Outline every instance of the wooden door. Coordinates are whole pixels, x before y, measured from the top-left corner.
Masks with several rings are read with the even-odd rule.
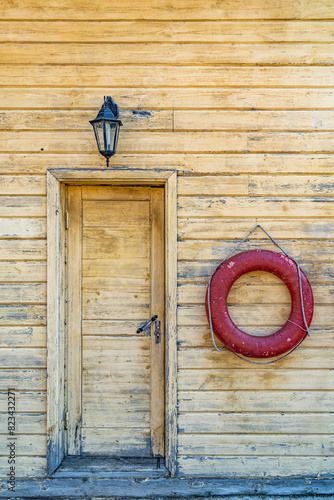
[[[68,282],[68,366],[67,371],[68,455],[136,457],[164,456],[164,210],[164,189],[156,187],[77,186],[68,186],[67,272]],[[157,315],[162,327],[161,342],[154,335],[155,323],[146,331],[137,334],[138,327],[153,315]]]

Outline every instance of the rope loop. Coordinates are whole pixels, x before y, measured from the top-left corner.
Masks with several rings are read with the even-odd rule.
[[[301,326],[289,320],[288,321],[296,325],[310,336],[310,330],[306,320],[301,276],[300,267],[297,261],[286,252],[278,243],[260,224],[256,224],[252,230],[240,241],[216,267],[212,273],[209,280],[207,300],[208,304],[209,321],[212,341],[215,348],[218,352],[220,352],[228,348],[225,346],[219,349],[215,341],[212,322],[210,291],[212,278],[218,269],[249,237],[256,229],[260,228],[268,237],[281,251],[286,257],[293,261],[296,266],[298,274],[300,296],[302,313],[305,329]],[[305,339],[305,337],[287,353],[277,359],[266,362],[258,362],[249,360],[243,357],[231,350],[234,355],[240,359],[252,364],[265,365],[272,364],[285,358],[298,348]]]

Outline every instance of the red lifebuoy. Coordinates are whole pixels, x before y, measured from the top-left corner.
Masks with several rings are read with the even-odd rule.
[[[240,253],[226,260],[220,265],[211,278],[210,291],[210,304],[213,332],[225,345],[228,349],[248,357],[263,358],[280,356],[294,348],[306,335],[302,311],[298,273],[297,267],[293,260],[281,254],[265,250],[253,250]],[[292,302],[291,312],[288,320],[284,327],[272,334],[264,337],[256,337],[242,331],[232,321],[229,314],[227,304],[227,298],[231,288],[236,280],[242,275],[249,272],[261,270],[271,273],[279,277],[285,284],[289,290]],[[312,321],[314,304],[312,290],[309,282],[302,270],[300,270],[303,295],[303,303],[306,322],[309,327]],[[208,291],[206,301],[206,310],[209,321],[208,302]]]

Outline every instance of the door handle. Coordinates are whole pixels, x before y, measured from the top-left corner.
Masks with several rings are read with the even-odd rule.
[[[148,328],[158,317],[158,315],[153,315],[150,320],[147,321],[142,324],[141,325],[137,330],[137,334],[138,333],[144,332],[143,331],[148,329]],[[148,333],[149,335],[149,332]]]

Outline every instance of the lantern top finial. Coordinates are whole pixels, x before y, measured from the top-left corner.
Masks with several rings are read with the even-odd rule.
[[[120,123],[122,126],[122,122],[118,119],[119,117],[119,109],[117,104],[112,100],[111,96],[104,96],[104,103],[103,103],[101,108],[95,120],[91,120],[90,123],[94,122],[97,120],[104,120],[102,119],[111,120],[118,120]]]

